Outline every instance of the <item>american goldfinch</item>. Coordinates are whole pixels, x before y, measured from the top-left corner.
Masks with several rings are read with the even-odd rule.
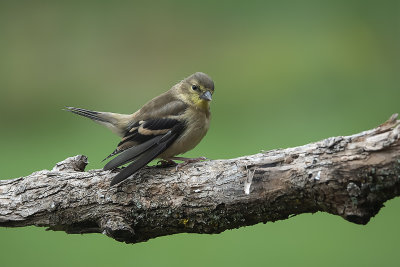
[[[175,156],[186,152],[194,148],[206,134],[209,128],[210,118],[210,104],[214,90],[214,84],[211,78],[204,73],[197,72],[178,83],[166,92],[152,99],[140,109],[130,115],[106,112],[100,112],[66,106],[66,110],[91,119],[96,122],[107,127],[122,138],[117,147],[106,159],[117,156],[104,166],[104,170],[111,170],[130,162],[130,164],[116,175],[111,182],[111,186],[124,180],[133,174],[154,159],[159,157],[165,163],[174,163],[173,160],[181,160],[185,164],[204,159],[204,158],[189,159]]]

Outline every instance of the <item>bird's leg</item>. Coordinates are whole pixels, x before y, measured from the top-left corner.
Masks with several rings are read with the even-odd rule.
[[[169,167],[173,166],[178,165],[176,162],[171,159],[167,160],[162,159],[157,162],[157,166],[161,167],[161,168],[165,167]]]
[[[190,163],[194,163],[208,159],[205,157],[192,158],[178,157],[173,157],[169,159],[172,160],[176,160],[183,161],[183,162],[176,165],[176,170],[177,170],[182,167],[185,166]]]

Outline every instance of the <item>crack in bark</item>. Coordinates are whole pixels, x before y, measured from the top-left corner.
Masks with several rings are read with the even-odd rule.
[[[188,165],[178,171],[173,168],[147,167],[136,173],[133,177],[114,187],[109,187],[109,183],[117,171],[92,170],[83,172],[88,160],[83,154],[69,158],[59,163],[51,170],[42,170],[25,177],[0,181],[0,226],[11,227],[21,227],[31,225],[42,226],[72,234],[93,233],[103,233],[121,242],[136,243],[160,236],[178,233],[219,233],[225,230],[263,222],[282,220],[303,213],[326,212],[340,216],[351,222],[364,225],[380,210],[384,202],[400,194],[400,123],[395,113],[388,121],[374,129],[349,136],[332,137],[318,142],[292,148],[273,150],[234,159],[206,161]]]

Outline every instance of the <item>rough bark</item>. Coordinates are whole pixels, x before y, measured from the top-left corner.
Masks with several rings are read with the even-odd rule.
[[[177,171],[173,168],[146,167],[119,185],[110,187],[109,183],[117,171],[92,170],[83,172],[88,160],[85,156],[76,156],[59,163],[51,170],[42,170],[25,177],[0,181],[0,226],[21,227],[30,225],[45,226],[52,230],[60,230],[70,233],[103,233],[119,241],[130,243],[140,242],[159,236],[185,232],[196,233],[218,233],[227,229],[285,219],[293,215],[321,211],[338,215],[351,222],[364,225],[380,210],[384,202],[400,194],[400,125],[396,113],[385,123],[374,129],[350,136],[334,137],[299,147],[275,150],[229,160],[213,160],[188,165]]]

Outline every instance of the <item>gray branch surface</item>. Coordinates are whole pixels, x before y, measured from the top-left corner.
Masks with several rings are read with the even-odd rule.
[[[388,121],[374,129],[350,136],[334,137],[299,147],[274,150],[234,159],[207,161],[188,165],[177,171],[173,168],[146,167],[119,185],[110,187],[109,183],[118,170],[112,171],[92,170],[85,172],[87,158],[81,155],[69,158],[59,163],[51,170],[42,170],[25,177],[0,181],[0,227],[21,227],[31,225],[42,226],[71,233],[103,233],[119,241],[134,243],[161,236],[184,232],[191,233],[219,233],[227,229],[285,219],[293,215],[322,211],[341,216],[346,220],[359,224],[366,224],[383,206],[384,202],[400,194],[400,122],[395,114]]]

